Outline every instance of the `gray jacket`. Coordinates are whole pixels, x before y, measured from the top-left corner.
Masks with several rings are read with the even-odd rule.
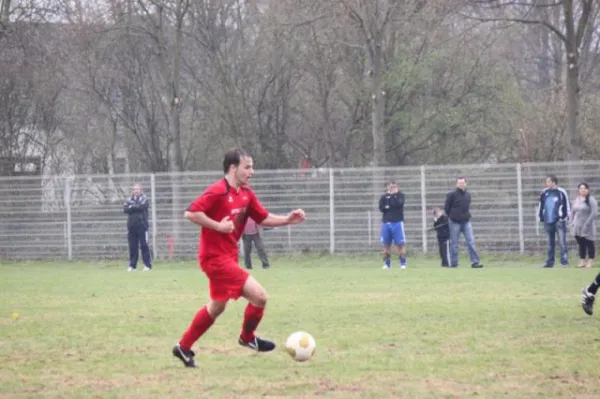
[[[598,213],[598,206],[596,200],[591,196],[589,196],[589,207],[584,198],[579,196],[573,201],[572,212],[573,216],[571,226],[573,235],[586,238],[591,240],[595,240],[596,234],[596,225],[595,220]]]

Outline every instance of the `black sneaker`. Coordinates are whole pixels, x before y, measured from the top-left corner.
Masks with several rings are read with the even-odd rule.
[[[475,263],[470,266],[473,268],[483,268],[483,265],[479,263]]]
[[[192,350],[186,350],[182,348],[181,348],[179,344],[177,344],[173,347],[172,352],[172,354],[176,357],[178,358],[184,363],[185,367],[193,368],[197,367],[194,360],[195,354]]]
[[[276,346],[273,342],[256,337],[253,341],[246,342],[240,337],[238,342],[241,345],[260,352],[268,352],[274,350]]]
[[[539,267],[541,268],[553,268],[554,266],[555,265],[543,264],[543,265]]]
[[[585,313],[591,316],[593,313],[593,307],[595,299],[594,295],[587,291],[587,288],[583,288],[581,297],[582,299],[582,307]]]

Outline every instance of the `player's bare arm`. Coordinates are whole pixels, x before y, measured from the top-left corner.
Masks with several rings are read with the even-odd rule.
[[[204,227],[208,228],[227,234],[232,232],[235,227],[233,222],[228,216],[219,222],[216,221],[209,217],[203,212],[193,212],[187,211],[184,213],[184,217],[191,222]]]
[[[261,226],[272,227],[277,227],[292,224],[296,224],[301,222],[305,220],[305,212],[301,209],[297,209],[286,215],[278,215],[270,214],[261,222]]]

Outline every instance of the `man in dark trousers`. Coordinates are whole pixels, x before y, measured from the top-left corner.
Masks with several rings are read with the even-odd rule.
[[[450,235],[450,267],[458,267],[458,253],[460,233],[464,235],[471,263],[472,268],[482,268],[478,255],[476,251],[473,232],[470,220],[471,216],[470,211],[471,195],[466,189],[466,179],[463,177],[459,177],[456,182],[456,189],[447,194],[444,210],[449,219]]]
[[[549,175],[546,179],[546,188],[541,192],[538,207],[538,215],[540,222],[544,223],[544,228],[548,236],[548,251],[546,260],[541,267],[550,268],[554,267],[555,259],[556,236],[558,235],[560,248],[560,262],[563,267],[568,267],[568,248],[566,234],[567,236],[567,221],[571,212],[570,203],[567,192],[562,188],[558,186],[558,178],[554,175]]]
[[[128,232],[128,239],[130,258],[128,271],[135,271],[137,264],[139,254],[138,249],[141,249],[143,262],[145,266],[143,270],[148,271],[152,269],[149,246],[148,245],[148,211],[149,203],[145,196],[142,192],[141,185],[135,184],[130,198],[127,199],[124,204],[124,211],[128,216],[127,224]]]
[[[252,269],[252,262],[251,258],[252,244],[256,245],[257,252],[262,264],[263,269],[268,269],[270,266],[259,229],[257,224],[252,218],[248,218],[242,237],[244,253],[244,261],[246,269]]]
[[[433,209],[434,230],[436,231],[439,249],[439,253],[441,260],[441,267],[449,267],[450,251],[450,234],[449,221],[443,210],[437,207]]]

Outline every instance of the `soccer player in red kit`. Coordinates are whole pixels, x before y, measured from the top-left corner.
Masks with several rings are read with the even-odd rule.
[[[185,218],[201,227],[199,254],[200,267],[209,279],[210,300],[207,305],[198,311],[180,340],[172,349],[173,355],[181,360],[186,367],[196,367],[192,346],[211,326],[217,317],[225,310],[227,303],[230,299],[237,300],[241,295],[249,301],[245,310],[239,344],[260,352],[272,351],[275,347],[274,343],[256,336],[255,331],[262,318],[267,300],[267,293],[257,280],[238,264],[238,242],[243,232],[248,216],[262,226],[274,227],[300,223],[306,218],[303,210],[297,209],[285,216],[274,215],[265,210],[252,190],[247,184],[254,172],[252,158],[243,149],[232,149],[225,154],[223,165],[225,178],[209,186],[189,207],[185,213]]]

